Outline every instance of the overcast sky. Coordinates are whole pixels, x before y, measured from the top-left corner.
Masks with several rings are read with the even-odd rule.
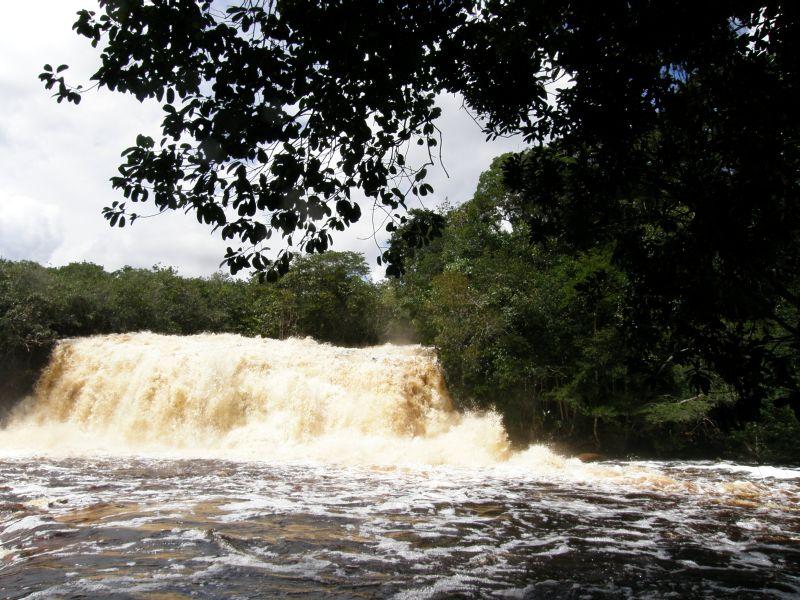
[[[92,0],[38,0],[33,16],[31,2],[4,2],[0,30],[0,246],[0,257],[15,259],[28,259],[55,266],[74,261],[92,261],[112,270],[127,265],[147,268],[157,263],[174,266],[185,275],[208,275],[217,271],[227,244],[190,216],[169,213],[122,229],[110,229],[100,210],[122,195],[111,188],[109,178],[116,173],[121,151],[132,144],[138,132],[158,138],[162,111],[156,102],[140,104],[134,98],[104,91],[87,93],[79,106],[54,102],[37,78],[45,63],[70,65],[68,80],[75,83],[86,82],[98,63],[98,51],[71,30],[76,10],[92,7]],[[487,143],[481,131],[460,107],[460,98],[442,98],[444,114],[438,123],[444,134],[443,156],[450,178],[437,168],[428,172],[437,194],[425,205],[434,207],[446,198],[455,205],[471,197],[479,175],[499,153],[524,147],[518,139]],[[368,210],[358,225],[335,238],[335,249],[363,251],[377,276],[381,270],[374,262],[379,251],[370,235],[372,229]]]

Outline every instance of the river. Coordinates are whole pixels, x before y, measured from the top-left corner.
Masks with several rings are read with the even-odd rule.
[[[299,339],[281,342],[224,336],[171,337],[139,334],[63,341],[33,396],[22,403],[0,434],[0,598],[223,598],[324,597],[357,598],[794,598],[800,596],[800,470],[721,463],[608,461],[588,465],[536,445],[522,452],[511,450],[496,414],[460,414],[452,409],[432,354],[419,346],[345,350]]]

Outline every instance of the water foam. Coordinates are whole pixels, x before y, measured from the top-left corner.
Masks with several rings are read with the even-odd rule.
[[[342,348],[305,339],[273,340],[222,334],[167,336],[144,332],[70,339],[59,342],[32,395],[17,406],[5,428],[0,431],[0,457],[41,456],[139,456],[155,458],[202,458],[279,463],[307,462],[392,468],[437,466],[474,468],[563,479],[631,483],[638,487],[664,490],[686,486],[647,463],[587,464],[558,454],[542,444],[513,452],[500,416],[494,412],[475,413],[455,411],[433,349],[415,345]],[[734,482],[718,493],[749,498],[760,496],[763,490]]]
[[[224,334],[177,336],[136,333],[69,339],[59,343],[32,396],[18,406],[0,437],[3,453],[147,455],[216,457],[246,460],[317,460],[343,463],[384,465],[417,464],[493,465],[511,457],[510,443],[497,413],[458,413],[453,407],[433,351],[424,347],[387,345],[360,349],[340,348],[306,339],[271,340]]]

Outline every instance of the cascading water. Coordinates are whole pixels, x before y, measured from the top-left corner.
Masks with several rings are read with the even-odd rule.
[[[0,440],[0,446],[59,454],[68,453],[152,454],[266,460],[311,459],[354,464],[492,464],[507,459],[511,452],[498,414],[460,414],[453,409],[441,372],[431,351],[419,346],[383,346],[360,349],[339,348],[305,339],[276,340],[212,334],[184,337],[139,333],[66,340],[58,344],[33,396],[18,406]]]
[[[305,340],[258,340],[231,335],[167,336],[143,333],[65,340],[58,345],[33,395],[18,405],[0,433],[0,597],[271,597],[287,595],[351,597],[665,597],[797,597],[800,589],[800,470],[724,463],[607,461],[588,466],[539,446],[513,452],[498,414],[460,413],[453,408],[432,351],[415,345],[344,349]]]

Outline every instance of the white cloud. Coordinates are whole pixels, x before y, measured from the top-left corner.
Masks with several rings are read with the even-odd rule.
[[[0,190],[0,257],[15,260],[26,259],[45,263],[49,261],[55,248],[59,246],[63,238],[63,233],[60,226],[59,210],[56,206],[45,204],[33,199],[23,196],[3,194]]]
[[[25,198],[3,223],[13,218],[12,234],[2,229],[1,247],[5,253],[15,243],[14,256],[60,264],[77,260],[90,260],[112,269],[128,264],[147,267],[157,263],[173,265],[186,274],[209,274],[217,270],[227,244],[191,217],[179,213],[137,222],[133,228],[110,229],[100,214],[101,208],[120,198],[107,181],[116,173],[120,151],[131,145],[138,132],[157,136],[162,113],[157,104],[141,104],[131,97],[107,92],[88,92],[79,106],[55,103],[36,78],[44,64],[70,64],[69,76],[72,81],[86,81],[98,62],[98,52],[70,29],[77,9],[92,8],[92,0],[45,0],[38,2],[36,18],[31,18],[29,3],[4,3],[0,31],[0,180],[0,188],[11,198]],[[439,122],[444,135],[443,156],[450,178],[438,166],[428,170],[436,193],[425,205],[435,207],[446,198],[455,205],[471,197],[479,175],[499,153],[523,148],[519,139],[488,143],[476,123],[461,109],[459,98],[444,96],[440,100],[445,111]],[[375,260],[380,251],[371,237],[372,229],[369,206],[365,205],[362,220],[356,227],[335,237],[335,248],[364,251],[376,274],[380,273]],[[58,210],[58,226],[51,238],[39,239],[44,206]],[[382,243],[387,236],[381,230],[377,237]]]

